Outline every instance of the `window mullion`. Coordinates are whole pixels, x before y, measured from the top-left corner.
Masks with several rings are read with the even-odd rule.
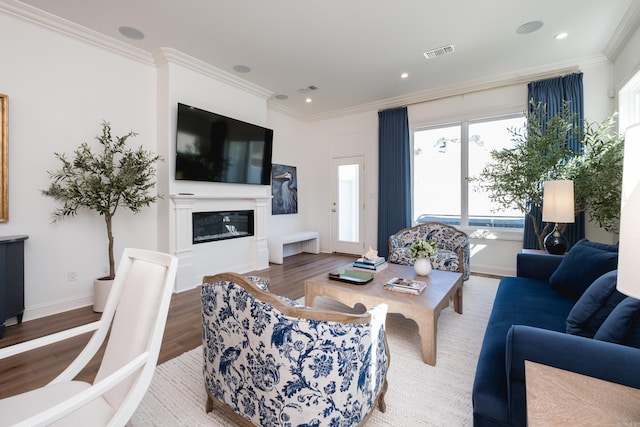
[[[467,180],[469,167],[469,122],[465,121],[461,123],[461,154],[460,159],[461,163],[460,168],[460,192],[461,198],[460,203],[461,211],[461,223],[462,227],[469,227],[469,215],[468,211],[469,206],[468,197],[468,184]]]

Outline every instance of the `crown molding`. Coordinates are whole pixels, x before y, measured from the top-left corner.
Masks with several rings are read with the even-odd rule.
[[[640,2],[633,1],[629,7],[622,20],[617,27],[605,48],[603,53],[612,61],[615,61],[623,48],[640,26]]]
[[[234,75],[175,49],[171,48],[161,47],[151,53],[157,67],[158,66],[171,63],[179,65],[201,74],[235,87],[264,99],[269,99],[273,94],[273,92]]]
[[[56,32],[63,35],[76,39],[148,65],[154,65],[152,57],[149,52],[82,26],[60,17],[15,0],[0,0],[0,11],[18,18],[22,20]]]
[[[273,98],[268,100],[268,109],[277,112],[279,112],[290,117],[297,119],[301,121],[308,122],[313,121],[308,114],[299,111],[282,104],[282,103],[273,100]]]

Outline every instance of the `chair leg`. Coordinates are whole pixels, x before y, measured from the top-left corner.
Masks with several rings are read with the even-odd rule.
[[[207,392],[207,398],[205,410],[207,414],[213,410],[213,402],[211,397]]]
[[[378,402],[378,408],[382,413],[386,412],[386,404],[384,400],[385,395],[388,387],[388,383],[386,379],[385,380],[380,393],[377,400]]]

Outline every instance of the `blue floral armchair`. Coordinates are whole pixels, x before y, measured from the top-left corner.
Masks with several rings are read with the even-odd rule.
[[[385,412],[384,396],[387,388],[386,376],[390,360],[385,335],[386,304],[375,306],[363,314],[350,314],[307,308],[290,300],[276,296],[267,290],[268,282],[256,277],[225,273],[204,278],[201,292],[204,365],[203,370],[205,387],[208,395],[206,407],[207,413],[215,408],[233,412],[236,419],[244,424],[291,427],[300,426],[353,426],[363,424],[375,407]]]
[[[468,280],[470,272],[470,240],[467,234],[449,225],[438,222],[430,222],[403,229],[389,237],[389,249],[388,262],[407,265],[413,265],[415,260],[409,255],[409,247],[418,240],[431,240],[437,244],[437,252],[435,256],[430,258],[433,269],[448,271],[458,271],[462,273],[464,280]]]

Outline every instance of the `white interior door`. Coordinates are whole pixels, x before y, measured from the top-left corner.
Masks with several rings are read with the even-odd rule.
[[[359,255],[363,253],[364,245],[364,160],[362,156],[357,157],[339,158],[332,159],[332,172],[331,176],[332,184],[331,204],[332,226],[332,251]]]

